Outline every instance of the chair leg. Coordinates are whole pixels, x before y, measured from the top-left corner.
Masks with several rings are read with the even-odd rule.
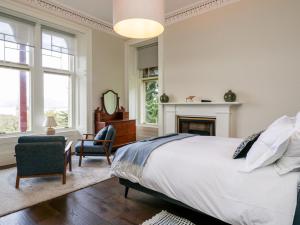
[[[111,161],[109,155],[107,153],[106,157],[107,157],[108,164],[111,165]]]
[[[16,179],[16,183],[15,188],[18,189],[19,189],[20,178],[17,174]]]
[[[105,144],[104,148],[105,154],[107,158],[108,164],[111,165],[111,161],[109,156],[111,155],[109,153],[107,147]]]
[[[125,192],[124,197],[127,198],[129,190],[129,187],[126,186],[125,188]]]
[[[62,179],[62,183],[63,185],[66,184],[66,170],[63,174]]]
[[[79,167],[81,167],[82,159],[82,155],[80,155],[79,162]]]
[[[69,170],[71,173],[72,169],[72,160],[71,155],[70,153],[69,160]]]

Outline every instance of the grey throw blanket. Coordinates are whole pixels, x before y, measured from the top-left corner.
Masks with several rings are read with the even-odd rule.
[[[170,142],[194,136],[196,135],[191,134],[185,134],[171,134],[155,138],[147,139],[148,140],[139,141],[135,143],[127,145],[119,149],[118,150],[115,155],[113,161],[111,168],[114,174],[130,174],[135,177],[140,178],[142,174],[142,171],[146,163],[148,158],[153,151],[160,146]]]

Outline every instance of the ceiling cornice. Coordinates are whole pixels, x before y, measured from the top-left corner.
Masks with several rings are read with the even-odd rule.
[[[50,0],[12,0],[14,1],[28,5],[56,15],[75,22],[85,25],[89,26],[91,28],[102,31],[112,34],[117,35],[113,30],[113,25],[110,23],[91,16],[79,11],[58,3],[54,1]],[[241,0],[201,0],[193,4],[188,6],[172,12],[166,15],[166,26],[170,25],[189,18],[200,15],[207,12],[224,6]]]
[[[240,1],[241,0],[201,0],[193,4],[180,9],[169,13],[166,16],[166,24],[167,26],[184,20],[188,19],[192,17],[197,16],[212,10],[226,6],[226,5]]]
[[[108,22],[99,19],[79,11],[53,1],[47,0],[12,0],[14,1],[28,5],[56,15],[75,22],[85,25],[89,26],[89,27],[94,29],[103,31],[108,33],[115,34],[114,30],[113,32],[112,24]]]

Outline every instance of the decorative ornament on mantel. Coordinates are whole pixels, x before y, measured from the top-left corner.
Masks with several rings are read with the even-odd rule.
[[[224,98],[225,102],[235,102],[236,100],[236,95],[233,91],[232,93],[232,90],[229,90],[226,94],[225,92]]]
[[[164,23],[165,19],[164,14],[164,0],[113,0],[113,27],[115,32],[123,36],[130,38],[135,38],[139,39],[148,38],[152,38],[160,35],[164,30]]]
[[[194,100],[196,96],[190,96],[186,97],[186,102],[194,102]]]
[[[169,102],[169,98],[164,92],[163,95],[160,96],[160,99],[161,103],[168,103]]]

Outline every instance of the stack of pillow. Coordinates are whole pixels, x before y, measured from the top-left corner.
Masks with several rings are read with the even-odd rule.
[[[292,171],[300,171],[300,111],[296,117],[292,118],[287,116],[284,116],[278,119],[269,126],[266,130],[250,136],[241,143],[235,152],[233,158],[242,158],[246,156],[245,165],[241,171],[250,172],[256,169],[270,165],[274,163],[274,166],[278,174],[282,175],[288,173]]]

